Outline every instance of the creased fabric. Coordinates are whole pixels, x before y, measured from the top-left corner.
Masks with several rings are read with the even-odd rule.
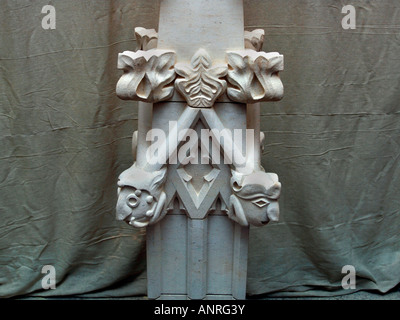
[[[121,73],[117,68],[118,52],[136,49],[133,27],[157,28],[159,1],[124,1],[98,0],[94,1],[56,0],[51,3],[56,9],[56,30],[42,29],[42,8],[49,1],[5,0],[0,3],[0,297],[79,295],[85,297],[120,297],[146,294],[145,230],[137,230],[115,220],[116,186],[118,175],[132,164],[131,137],[137,126],[137,103],[119,100],[114,89]],[[261,28],[267,33],[263,51],[277,51],[285,56],[285,70],[281,75],[286,94],[282,101],[262,104],[261,128],[266,134],[263,165],[267,171],[277,173],[282,183],[281,222],[251,229],[247,289],[249,295],[268,294],[282,296],[336,295],[352,292],[342,288],[342,266],[353,265],[357,271],[356,290],[388,291],[400,282],[400,173],[399,160],[400,138],[400,61],[400,4],[397,0],[374,1],[352,1],[357,13],[356,30],[344,30],[341,25],[343,1],[325,0],[245,0],[246,30]],[[42,290],[42,267],[53,264],[56,271],[56,290]]]

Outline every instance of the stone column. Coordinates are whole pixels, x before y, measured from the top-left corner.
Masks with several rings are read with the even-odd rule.
[[[263,135],[260,131],[260,102],[282,99],[283,87],[278,75],[283,69],[283,56],[276,52],[270,53],[260,52],[264,36],[263,29],[244,33],[243,0],[196,0],[161,0],[159,31],[135,28],[138,47],[136,52],[125,51],[119,55],[118,66],[125,72],[116,86],[119,98],[139,101],[139,126],[133,137],[134,164],[120,175],[118,185],[117,219],[125,221],[134,227],[147,227],[147,255],[148,297],[152,299],[245,299],[246,293],[247,260],[249,225],[262,226],[271,221],[277,221],[279,216],[278,200],[281,188],[277,175],[265,172],[261,165],[260,151]]]

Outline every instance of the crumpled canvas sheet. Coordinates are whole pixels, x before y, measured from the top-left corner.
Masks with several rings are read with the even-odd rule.
[[[117,53],[136,49],[133,27],[157,28],[159,1],[112,1],[108,0],[90,1],[57,0],[52,2],[57,11],[56,30],[43,30],[41,9],[48,1],[0,1],[0,151],[0,297],[80,295],[86,297],[118,297],[146,294],[145,230],[137,230],[115,220],[116,184],[118,175],[132,164],[131,136],[137,125],[137,103],[119,100],[115,93],[115,86],[121,74],[117,67]],[[357,29],[344,31],[341,26],[343,2],[334,0],[258,1],[245,0],[246,29],[263,28],[266,32],[265,51],[278,51],[285,55],[285,70],[282,75],[286,95],[282,101],[262,104],[261,126],[266,135],[263,163],[265,170],[278,173],[283,186],[280,223],[251,229],[247,289],[249,295],[268,294],[279,296],[339,295],[355,291],[342,289],[342,266],[353,265],[356,270],[356,290],[375,290],[386,293],[400,282],[400,170],[399,162],[400,136],[400,3],[395,0],[376,1],[352,0],[357,12]],[[44,265],[54,265],[56,272],[56,290],[43,290],[41,283],[44,276],[41,272]]]

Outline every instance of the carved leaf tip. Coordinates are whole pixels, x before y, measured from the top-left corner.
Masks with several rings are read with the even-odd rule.
[[[158,39],[158,34],[156,30],[154,29],[146,29],[142,27],[136,27],[135,30],[135,35],[137,43],[137,49],[140,50],[147,50],[154,49],[157,47]]]
[[[245,31],[244,35],[245,37],[245,48],[247,49],[251,49],[259,52],[262,49],[265,37],[265,31],[262,29],[256,29],[252,31]]]
[[[184,96],[189,106],[201,108],[209,108],[213,106],[216,99],[226,91],[227,85],[226,81],[222,78],[226,76],[228,71],[227,65],[218,65],[212,66],[212,61],[207,51],[203,49],[199,49],[192,58],[190,64],[184,63],[179,63],[175,65],[175,72],[182,78],[178,78],[175,82],[175,86],[180,93]]]

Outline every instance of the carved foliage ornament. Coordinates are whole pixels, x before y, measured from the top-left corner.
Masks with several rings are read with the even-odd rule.
[[[150,103],[166,100],[171,98],[174,92],[173,83],[176,75],[174,70],[175,58],[175,54],[173,51],[154,49],[146,51],[139,50],[136,52],[126,51],[119,55],[118,62],[118,68],[124,70],[124,74],[118,82],[116,91],[118,96],[122,99],[129,100],[137,100]]]
[[[176,80],[175,85],[177,89],[185,98],[189,106],[201,108],[211,108],[214,104],[217,98],[226,91],[227,85],[226,81],[220,78],[227,76],[227,65],[220,65],[212,66],[211,58],[205,50],[201,49],[193,56],[190,65],[183,63],[176,63],[175,70],[178,75],[182,77]]]
[[[217,98],[227,90],[227,82],[222,78],[226,77],[229,83],[228,96],[233,101],[244,103],[254,103],[262,101],[273,101],[280,100],[283,95],[283,86],[279,77],[279,71],[283,71],[283,56],[275,52],[270,53],[260,52],[264,41],[264,30],[257,29],[252,31],[245,31],[245,44],[246,50],[227,52],[229,73],[226,65],[212,66],[212,62],[207,52],[201,48],[194,56],[190,64],[182,63],[176,64],[175,71],[180,77],[175,82],[175,86],[187,101],[189,106],[209,108],[213,106]],[[119,55],[118,67],[126,72],[117,84],[117,93],[122,99],[143,101],[153,103],[170,99],[174,92],[173,83],[175,79],[174,65],[175,61],[175,55],[172,51],[155,49],[157,45],[158,35],[154,29],[148,29],[137,27],[135,33],[139,50],[135,52],[127,51]],[[147,53],[141,50],[148,50]]]
[[[282,99],[283,95],[283,85],[279,77],[279,71],[283,71],[283,56],[276,52],[267,53],[263,52],[257,52],[254,50],[248,49],[240,51],[232,51],[227,53],[229,68],[227,79],[231,85],[228,89],[228,97],[236,102],[249,103],[254,103],[262,101],[274,101]]]

